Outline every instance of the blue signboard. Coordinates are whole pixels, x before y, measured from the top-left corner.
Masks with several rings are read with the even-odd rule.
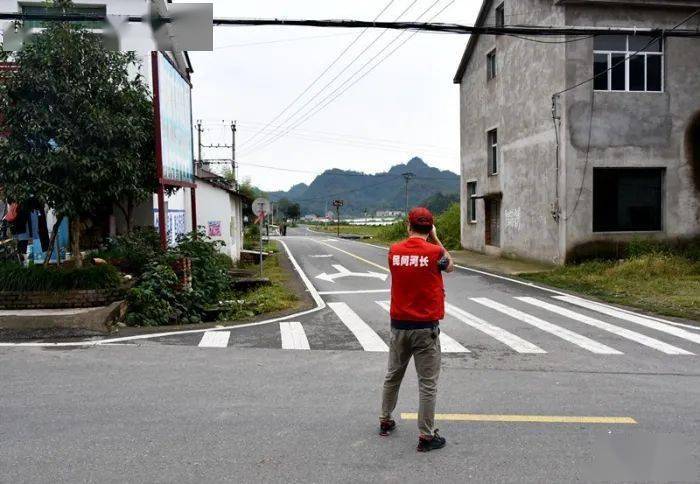
[[[189,84],[169,61],[162,54],[158,54],[158,87],[160,122],[161,148],[164,179],[192,183],[194,179],[193,166],[193,147],[191,89]]]

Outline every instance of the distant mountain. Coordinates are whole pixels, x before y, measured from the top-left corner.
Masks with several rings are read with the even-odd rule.
[[[302,197],[304,193],[308,188],[308,185],[301,183],[291,187],[288,191],[280,191],[268,192],[267,195],[271,200],[276,201],[285,198],[292,200],[292,199]]]
[[[403,210],[405,203],[405,183],[402,173],[412,172],[416,177],[409,182],[409,205],[416,205],[439,194],[453,198],[459,191],[459,176],[451,171],[437,169],[426,164],[421,158],[415,157],[406,163],[394,166],[387,172],[372,175],[354,171],[331,169],[318,176],[310,185],[301,184],[293,186],[289,191],[272,192],[268,194],[272,201],[276,201],[284,198],[300,204],[303,214],[312,213],[322,215],[333,208],[331,204],[334,199],[342,199],[345,204],[341,213],[345,215],[358,216],[366,212],[372,216],[376,210]]]

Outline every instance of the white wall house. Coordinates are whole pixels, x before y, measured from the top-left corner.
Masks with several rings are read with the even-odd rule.
[[[234,187],[221,177],[207,170],[199,169],[197,175],[196,205],[197,209],[197,223],[211,239],[225,242],[225,246],[221,248],[221,252],[230,256],[234,261],[238,261],[243,247],[243,197],[236,191]]]

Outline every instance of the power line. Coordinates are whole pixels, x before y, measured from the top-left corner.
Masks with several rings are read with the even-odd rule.
[[[349,63],[300,107],[290,115],[285,118],[280,124],[284,125],[292,120],[295,116],[301,112],[329,87],[353,65],[386,34],[389,30],[384,30],[369,44],[356,55]],[[262,140],[253,145],[252,150],[258,150],[263,145],[267,146],[269,140],[276,136],[267,134]],[[419,0],[414,0],[394,19],[397,20],[407,13]],[[360,35],[364,34],[369,29],[364,29]],[[327,72],[328,68],[324,73]]]
[[[342,33],[326,35],[321,35],[298,37],[265,41],[231,44],[215,47],[214,50],[220,50],[232,48],[267,45],[275,44],[288,43],[306,40],[337,37],[352,35],[352,32],[345,32],[347,33]]]
[[[258,151],[266,147],[275,142],[325,108],[358,82],[364,78],[416,35],[416,32],[412,33],[409,37],[392,50],[378,62],[358,78],[355,77],[366,67],[370,64],[389,47],[399,39],[405,32],[401,32],[388,44],[378,52],[357,70],[332,92],[319,102],[314,105],[301,119],[296,121],[289,129],[280,133],[261,146],[258,146],[253,150]],[[422,18],[425,14],[438,4],[440,0],[435,0],[418,18]],[[452,0],[436,14],[431,19],[431,20],[437,17],[445,10],[455,2]]]
[[[573,39],[555,40],[543,40],[530,38],[514,34],[508,34],[509,37],[517,38],[519,39],[537,43],[548,44],[564,44],[582,41],[595,37],[595,36],[591,35],[577,38]]]
[[[214,26],[294,26],[336,28],[363,28],[370,27],[382,29],[427,31],[460,34],[503,35],[511,34],[553,36],[580,35],[624,35],[636,32],[638,35],[663,33],[667,31],[661,28],[573,27],[533,26],[522,25],[497,27],[493,26],[474,26],[451,23],[411,22],[373,22],[353,20],[322,20],[262,19],[229,19],[214,19]],[[669,36],[680,37],[700,37],[700,33],[696,30],[676,30]]]
[[[214,18],[213,26],[292,26],[338,28],[371,28],[401,30],[411,30],[460,34],[503,35],[513,34],[550,36],[581,35],[624,35],[634,33],[641,35],[660,34],[675,37],[700,37],[700,31],[691,29],[670,31],[660,28],[559,27],[545,26],[510,26],[506,27],[474,26],[451,23],[407,22],[390,22],[347,20],[317,20]],[[144,16],[78,13],[6,13],[0,13],[0,20],[74,22],[103,22],[118,18],[131,23],[167,24],[179,20],[171,16]]]
[[[323,140],[327,137],[342,140],[349,140],[364,143],[384,146],[389,145],[400,147],[404,147],[418,151],[432,151],[450,153],[452,150],[444,146],[425,144],[410,144],[405,141],[395,140],[380,138],[365,137],[340,133],[303,129],[295,129],[291,131],[306,137],[315,137],[319,140]],[[256,129],[264,123],[248,121],[239,121],[239,125],[244,129]],[[203,126],[225,127],[229,128],[230,122],[223,121],[220,123],[203,123]],[[272,126],[272,128],[277,130],[284,127],[280,125]]]
[[[316,171],[277,167],[253,162],[242,162],[238,161],[237,164],[278,171],[297,173],[310,174],[318,176],[322,175],[327,176],[352,177],[375,177],[396,176],[390,173],[380,173],[370,174],[355,172],[332,173],[332,170],[327,170],[320,173]],[[202,159],[203,164],[218,165],[230,164],[231,159]],[[417,176],[417,180],[441,180],[458,181],[454,178],[444,177],[437,177]],[[455,178],[460,175],[455,174]]]
[[[262,128],[249,138],[243,141],[242,146],[250,142],[254,139],[268,127],[283,115],[302,98],[306,95],[319,80],[336,65],[341,58],[353,47],[368,30],[370,28],[365,28],[345,47],[323,71],[290,103],[279,113]],[[376,20],[393,4],[395,0],[390,0],[386,6],[381,10],[374,20]]]

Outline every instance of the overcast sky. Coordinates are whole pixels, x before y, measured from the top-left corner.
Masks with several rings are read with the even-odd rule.
[[[226,143],[230,141],[230,128],[221,124],[221,120],[238,120],[238,157],[241,178],[250,178],[254,184],[266,190],[287,189],[295,183],[312,181],[315,175],[329,168],[352,169],[371,173],[384,171],[394,164],[405,162],[413,156],[421,156],[431,165],[457,172],[459,165],[459,109],[458,88],[451,82],[468,37],[448,34],[417,34],[392,54],[386,56],[412,34],[378,29],[367,31],[307,93],[272,124],[278,131],[259,131],[302,93],[357,37],[361,30],[288,27],[217,27],[214,34],[214,52],[192,52],[194,119],[202,119],[206,125],[204,144]],[[215,17],[262,17],[312,19],[338,18],[372,20],[389,4],[389,0],[214,0]],[[448,6],[434,21],[474,24],[481,1],[476,0],[439,0],[420,20],[429,20],[443,8]],[[379,20],[393,21],[402,11],[409,8],[400,20],[414,21],[437,0],[394,0]],[[326,98],[347,80],[345,88],[385,57],[385,61],[307,121],[285,134]],[[206,150],[205,158],[228,158],[229,150]],[[253,166],[249,163],[310,172],[306,173],[272,170]],[[348,68],[348,64],[375,40],[374,44]],[[339,77],[321,94],[316,94],[340,73]],[[362,70],[362,66],[383,49],[382,53]],[[283,134],[275,143],[268,142]],[[309,100],[308,105],[294,115]]]

